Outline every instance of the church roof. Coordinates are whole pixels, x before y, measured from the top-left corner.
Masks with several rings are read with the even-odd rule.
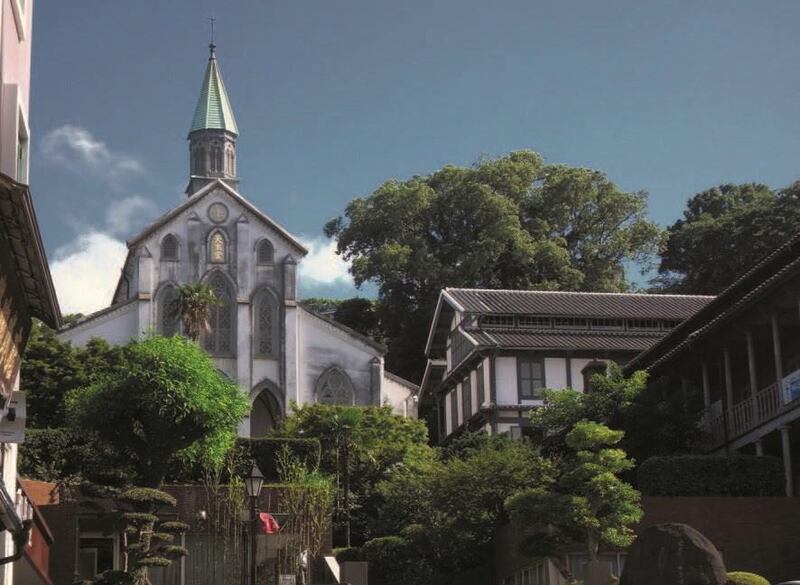
[[[303,256],[308,253],[308,249],[287,230],[270,217],[261,211],[235,190],[223,181],[219,179],[215,179],[207,185],[193,194],[181,204],[156,219],[153,223],[131,239],[127,241],[128,248],[130,249],[178,215],[218,188],[223,190],[258,219],[272,228]]]
[[[238,136],[238,129],[230,102],[219,68],[215,54],[215,45],[210,45],[211,51],[200,94],[190,129],[190,133],[198,130],[213,129],[225,130]]]

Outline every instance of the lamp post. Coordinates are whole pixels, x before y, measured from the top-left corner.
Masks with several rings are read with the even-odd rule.
[[[264,476],[255,464],[249,477],[245,478],[245,483],[246,491],[251,503],[250,510],[250,585],[256,585],[256,545],[257,523],[257,510],[258,500],[264,481]]]

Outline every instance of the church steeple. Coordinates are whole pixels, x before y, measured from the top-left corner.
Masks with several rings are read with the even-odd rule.
[[[209,45],[210,54],[203,82],[188,137],[190,152],[190,181],[186,191],[189,196],[217,177],[221,179],[238,189],[238,179],[236,175],[236,142],[238,135],[238,129],[228,95],[219,68],[216,57],[216,46],[213,42]]]

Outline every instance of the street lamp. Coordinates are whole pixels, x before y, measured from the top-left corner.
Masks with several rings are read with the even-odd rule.
[[[245,478],[245,485],[246,491],[251,503],[250,512],[250,585],[256,585],[256,536],[258,527],[257,524],[257,510],[258,500],[264,481],[264,477],[257,465],[254,465],[249,477]]]

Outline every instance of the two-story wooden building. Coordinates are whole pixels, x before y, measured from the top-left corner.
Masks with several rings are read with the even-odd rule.
[[[431,436],[443,440],[466,429],[485,430],[490,433],[521,433],[527,424],[527,411],[543,403],[541,390],[567,388],[586,391],[592,374],[605,370],[608,361],[624,364],[657,343],[683,321],[708,304],[714,297],[702,296],[467,289],[446,288],[440,294],[426,346],[427,364],[420,390],[420,402],[428,405]]]
[[[787,495],[793,495],[797,484],[800,456],[800,233],[739,278],[712,301],[627,365],[626,372],[647,369],[653,378],[667,376],[686,390],[702,394],[704,406],[701,422],[707,432],[706,453],[719,455],[736,453],[781,455],[784,462]]]

